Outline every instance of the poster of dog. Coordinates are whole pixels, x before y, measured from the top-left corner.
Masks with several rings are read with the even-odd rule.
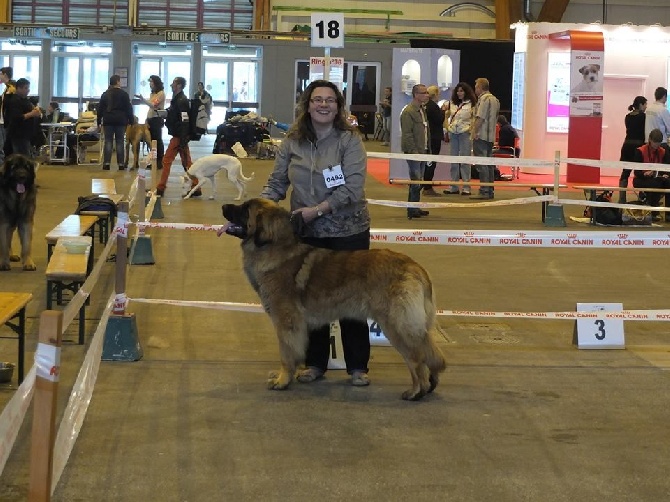
[[[581,51],[575,50],[571,52],[570,116],[602,116],[603,91],[604,87],[603,56],[603,51]]]
[[[386,249],[340,251],[318,248],[302,243],[294,232],[291,213],[272,201],[254,198],[240,205],[226,204],[222,206],[223,215],[229,223],[223,226],[218,235],[228,234],[241,239],[244,272],[259,296],[265,312],[271,317],[279,343],[281,370],[270,376],[267,383],[271,390],[285,390],[292,381],[299,364],[304,362],[309,330],[326,325],[335,319],[346,318],[365,321],[369,318],[375,320],[406,362],[412,379],[412,387],[401,394],[404,400],[419,400],[438,386],[439,375],[446,367],[446,360],[435,342],[440,329],[436,322],[434,289],[427,271],[409,256]]]

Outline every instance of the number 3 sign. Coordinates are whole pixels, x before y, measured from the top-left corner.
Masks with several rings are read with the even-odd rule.
[[[576,336],[578,348],[583,349],[621,349],[625,348],[623,321],[622,319],[603,318],[597,317],[578,318],[576,322]],[[621,311],[624,306],[620,303],[577,303],[577,312]]]
[[[313,13],[311,16],[311,47],[340,48],[344,48],[344,14],[340,13]]]

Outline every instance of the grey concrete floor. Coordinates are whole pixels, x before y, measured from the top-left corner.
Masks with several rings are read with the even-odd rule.
[[[265,390],[267,373],[278,367],[278,349],[266,315],[132,303],[128,309],[136,315],[145,358],[135,363],[102,362],[86,420],[53,498],[57,501],[283,501],[287,500],[546,501],[657,501],[670,499],[670,436],[668,432],[670,390],[670,342],[666,323],[626,323],[626,350],[579,351],[571,344],[574,321],[508,320],[439,317],[447,337],[439,342],[450,363],[436,392],[417,404],[400,401],[400,394],[409,384],[409,374],[393,348],[373,347],[369,388],[353,388],[342,371],[330,371],[324,380],[308,385],[295,383],[286,393]],[[384,244],[415,258],[429,270],[436,285],[439,309],[543,311],[574,310],[577,302],[622,302],[626,308],[667,308],[669,275],[665,250],[589,250],[443,247]],[[151,230],[155,265],[129,267],[127,292],[130,298],[259,302],[243,274],[238,240],[202,232]],[[43,166],[39,173],[40,189],[34,248],[38,272],[22,272],[18,267],[0,275],[0,290],[33,292],[34,298],[28,309],[27,361],[29,367],[37,341],[38,316],[45,307],[46,246],[42,237],[76,207],[76,196],[89,193],[91,177],[115,177],[119,192],[127,192],[133,173],[79,166]],[[487,209],[434,210],[428,218],[408,222],[402,209],[372,206],[374,228],[543,230],[537,205]],[[218,199],[182,201],[176,177],[182,172],[177,161],[162,207],[166,222],[221,223],[220,205],[236,196],[235,188],[221,178]],[[0,502],[27,499],[31,419],[29,415],[0,480]],[[68,331],[63,348],[59,419],[87,347],[76,346],[76,322]],[[88,344],[113,286],[113,265],[109,263],[93,293],[86,326]],[[245,174],[256,173],[248,194],[257,194],[271,169],[272,161],[244,160]],[[366,194],[374,199],[406,200],[406,189],[386,186],[369,177]],[[0,339],[2,360],[16,360],[16,342]],[[193,145],[194,158],[211,152],[212,135]],[[17,386],[0,386],[0,405],[4,406]],[[579,215],[583,208],[570,205],[565,215]],[[496,196],[510,199],[518,194],[500,191]],[[378,143],[368,142],[369,150],[379,149]],[[589,228],[568,222],[576,230]]]

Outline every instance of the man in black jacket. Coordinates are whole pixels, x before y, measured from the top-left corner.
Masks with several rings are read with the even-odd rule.
[[[183,92],[186,85],[186,80],[182,77],[175,77],[171,85],[172,93],[173,93],[170,106],[167,110],[166,124],[168,133],[171,137],[169,144],[163,156],[163,168],[161,173],[161,177],[157,185],[157,195],[163,196],[166,188],[172,164],[178,154],[180,155],[182,166],[186,172],[192,164],[188,143],[190,139],[189,135],[190,129],[189,120],[190,102]],[[199,189],[192,194],[192,196],[201,196],[203,192]],[[198,184],[198,179],[191,177],[192,187]]]
[[[8,94],[5,99],[4,106],[4,119],[7,136],[7,141],[11,143],[12,152],[22,154],[31,157],[31,141],[40,125],[40,121],[42,113],[40,109],[31,102],[28,98],[30,91],[30,82],[24,78],[17,80],[14,94]]]
[[[0,70],[0,83],[4,85],[4,89],[0,98],[0,165],[4,163],[5,153],[6,127],[4,117],[5,98],[10,99],[7,97],[15,92],[15,82],[12,81],[13,73],[12,67],[2,67]],[[11,145],[7,145],[10,151],[11,151]]]
[[[121,79],[119,75],[110,76],[109,87],[102,95],[98,107],[98,126],[102,125],[104,134],[103,169],[108,171],[110,167],[112,151],[114,143],[116,143],[116,153],[119,170],[125,170],[125,150],[124,140],[126,125],[134,123],[134,116],[132,107],[128,93],[121,88],[120,83]]]
[[[439,88],[435,85],[432,85],[427,88],[429,99],[426,104],[426,112],[430,138],[430,153],[434,155],[439,155],[443,139],[443,125],[445,113],[437,103],[440,96]],[[433,181],[437,161],[433,161],[426,164],[423,180],[429,182]],[[425,184],[423,187],[423,194],[429,196],[439,196],[440,194],[434,190],[433,184]]]

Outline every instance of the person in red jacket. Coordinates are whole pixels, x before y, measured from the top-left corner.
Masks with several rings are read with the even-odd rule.
[[[648,142],[635,150],[634,162],[645,163],[670,164],[670,152],[661,146],[663,139],[662,132],[658,129],[653,129],[649,135]],[[634,175],[633,186],[636,188],[649,188],[670,189],[670,173],[666,171],[659,171],[647,169],[634,170]],[[646,196],[647,203],[651,206],[659,206],[662,193],[652,192],[648,192]],[[665,207],[670,207],[670,193],[665,193]],[[670,213],[665,212],[665,221],[670,223]],[[659,214],[654,214],[654,221],[658,221],[662,219]]]
[[[190,102],[183,92],[186,85],[186,79],[182,77],[175,77],[171,85],[172,93],[172,98],[170,106],[167,111],[166,126],[171,138],[163,157],[161,177],[157,185],[157,195],[162,196],[164,195],[172,164],[179,153],[184,171],[188,171],[192,164],[189,146],[190,136],[189,116]],[[197,189],[190,197],[197,197],[202,195],[201,189]],[[199,183],[197,178],[191,177],[192,184],[191,189]]]

